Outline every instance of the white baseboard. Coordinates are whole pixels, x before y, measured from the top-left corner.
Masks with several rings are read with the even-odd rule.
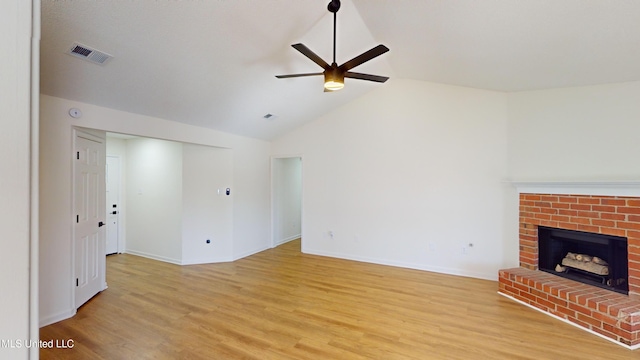
[[[504,293],[498,292],[499,295],[503,296],[530,308],[538,311],[544,314],[566,323],[575,327],[581,330],[585,331],[609,341],[630,350],[635,350],[640,349],[640,344],[630,346],[598,333],[592,330],[585,328],[565,319],[531,305],[515,298]]]
[[[234,255],[232,261],[235,261],[249,256],[266,250],[270,248],[268,247],[261,247],[254,250],[246,251],[248,252],[241,253],[238,255]]]
[[[386,259],[373,258],[341,254],[304,248],[301,251],[308,254],[331,257],[362,262],[412,269],[451,275],[467,277],[494,281],[498,281],[498,270],[491,274],[468,271],[453,268],[449,268],[419,264],[395,261],[390,261]]]
[[[230,262],[234,261],[231,259],[227,258],[213,259],[210,258],[206,259],[193,259],[183,260],[180,265],[189,265],[208,264]]]
[[[275,241],[274,247],[276,247],[285,243],[301,238],[301,234],[296,234],[298,235],[291,236],[276,242]]]
[[[39,323],[39,327],[41,328],[48,325],[64,320],[68,319],[76,315],[76,309],[70,309],[68,310],[44,317],[41,317]]]
[[[127,249],[125,253],[129,254],[143,257],[155,260],[161,261],[178,265],[182,264],[181,260],[177,259],[170,258],[153,254],[151,254],[139,251]]]

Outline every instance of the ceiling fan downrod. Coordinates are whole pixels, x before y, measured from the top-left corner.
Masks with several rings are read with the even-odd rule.
[[[332,0],[328,5],[327,7],[328,11],[332,12],[334,16],[333,33],[333,62],[337,67],[336,60],[336,29],[337,17],[337,13],[340,8],[341,5],[340,0]]]

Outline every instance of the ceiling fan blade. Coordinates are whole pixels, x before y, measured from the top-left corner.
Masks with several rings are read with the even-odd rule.
[[[317,64],[324,69],[330,68],[330,65],[326,62],[320,57],[304,45],[301,43],[297,43],[299,44],[294,44],[291,46],[313,61]]]
[[[378,82],[382,83],[386,82],[389,78],[389,77],[374,75],[360,73],[350,72],[346,72],[344,75],[345,77],[350,78]]]
[[[389,51],[387,47],[383,45],[379,45],[350,60],[339,66],[340,70],[347,71],[363,63],[383,54]]]
[[[281,78],[279,79],[286,78],[292,78],[299,77],[312,76],[323,75],[323,73],[321,72],[319,73],[306,73],[298,74],[280,75],[276,75],[276,78]]]

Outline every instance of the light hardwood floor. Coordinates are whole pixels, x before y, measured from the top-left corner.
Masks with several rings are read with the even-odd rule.
[[[299,239],[232,263],[185,266],[173,265],[126,254],[107,257],[107,277],[109,288],[81,307],[75,317],[40,329],[41,340],[74,340],[73,349],[44,349],[39,352],[42,359],[445,359],[640,359],[640,350],[631,351],[499,296],[494,282],[301,254]]]

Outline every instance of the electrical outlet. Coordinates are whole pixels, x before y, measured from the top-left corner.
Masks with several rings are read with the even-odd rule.
[[[462,254],[465,255],[471,253],[472,248],[473,250],[474,245],[473,243],[469,243],[467,244],[462,246]]]

